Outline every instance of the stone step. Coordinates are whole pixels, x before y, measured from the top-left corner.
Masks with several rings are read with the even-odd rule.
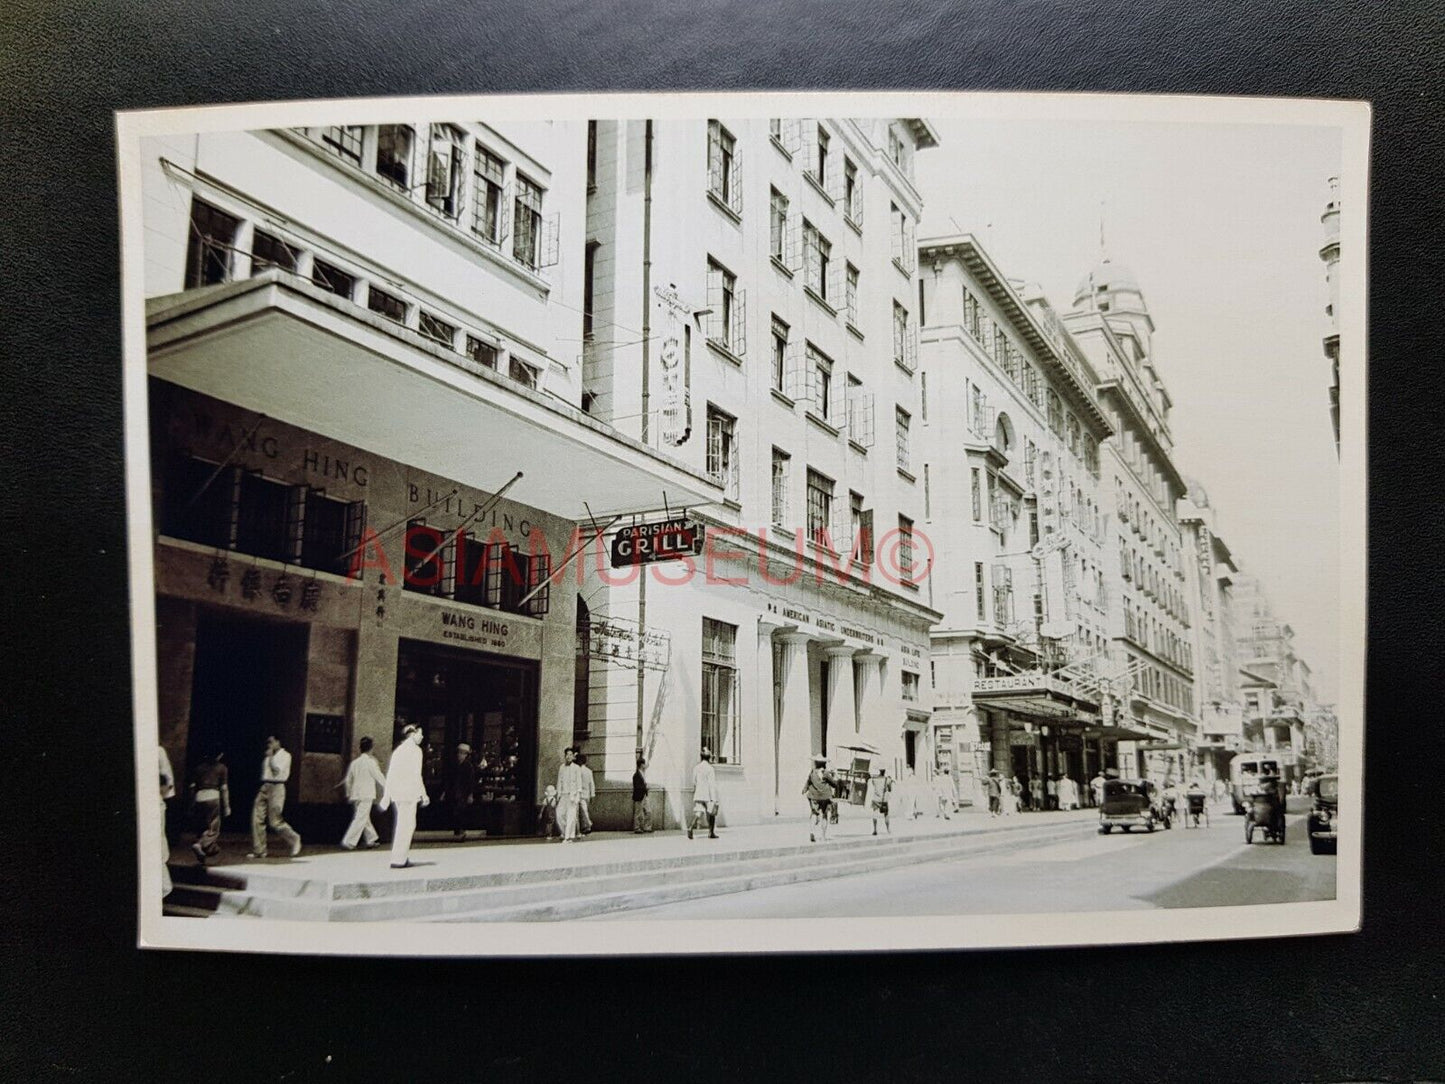
[[[766,884],[778,884],[932,860],[958,853],[980,853],[1017,846],[1023,839],[1016,831],[1000,829],[909,837],[865,837],[828,843],[754,849],[740,852],[706,852],[680,857],[447,878],[431,878],[379,883],[392,890],[374,895],[343,893],[326,900],[294,893],[276,896],[247,888],[222,890],[216,905],[218,913],[302,921],[433,921],[459,917],[474,921],[543,918],[560,913],[589,914],[620,907],[649,906],[649,899],[691,898]],[[1023,826],[1030,843],[1076,835],[1077,825]]]
[[[950,837],[948,843],[929,848],[886,852],[868,856],[829,855],[834,860],[816,864],[786,866],[773,869],[743,868],[730,870],[723,876],[693,880],[670,879],[630,890],[606,890],[567,899],[554,898],[525,905],[502,906],[454,914],[445,914],[419,919],[428,922],[500,922],[573,920],[714,896],[866,873],[964,855],[984,855],[1013,849],[1019,840],[995,840],[983,846],[968,847],[957,837]],[[1075,832],[1037,830],[1041,833],[1030,838],[1030,842],[1051,842],[1075,837]]]

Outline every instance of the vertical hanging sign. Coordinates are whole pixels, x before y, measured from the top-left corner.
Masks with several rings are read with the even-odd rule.
[[[654,290],[661,310],[661,341],[659,356],[662,372],[661,405],[660,409],[662,438],[668,444],[676,446],[684,443],[690,435],[691,425],[685,335],[685,323],[689,308],[671,283],[666,289],[659,287]]]

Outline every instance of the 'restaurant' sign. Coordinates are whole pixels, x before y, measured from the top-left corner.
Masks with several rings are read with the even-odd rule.
[[[619,530],[612,540],[611,563],[614,568],[674,559],[700,554],[703,547],[704,529],[682,517],[654,523],[634,525]]]

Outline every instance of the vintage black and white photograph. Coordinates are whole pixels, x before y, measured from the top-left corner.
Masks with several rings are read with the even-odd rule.
[[[958,947],[1184,940],[1349,931],[1359,925],[1363,749],[1366,105],[1302,101],[884,93],[452,98],[337,101],[128,113],[119,115],[142,945],[260,951],[479,955]]]

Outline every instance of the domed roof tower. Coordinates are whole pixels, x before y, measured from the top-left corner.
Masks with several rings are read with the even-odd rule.
[[[1106,254],[1077,285],[1073,301],[1074,311],[1097,312],[1105,315],[1115,333],[1135,338],[1143,358],[1151,355],[1151,341],[1154,325],[1138,281],[1127,267],[1114,261]]]

